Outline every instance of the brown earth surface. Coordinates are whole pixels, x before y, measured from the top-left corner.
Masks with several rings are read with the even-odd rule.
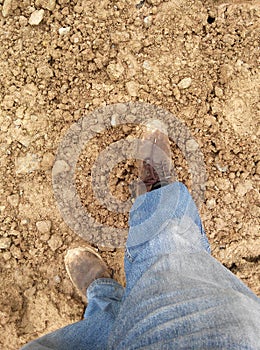
[[[93,111],[97,108],[119,102],[139,101],[157,105],[172,113],[185,123],[203,152],[207,174],[205,200],[200,209],[203,222],[211,244],[213,255],[239,277],[260,296],[259,269],[260,238],[259,231],[259,184],[260,172],[259,149],[259,29],[260,7],[258,1],[209,1],[149,0],[140,2],[133,0],[110,1],[76,0],[0,0],[0,87],[1,167],[0,207],[1,215],[0,238],[1,301],[0,316],[0,349],[17,349],[27,341],[81,319],[83,304],[73,288],[65,271],[64,256],[69,248],[89,244],[72,231],[63,220],[57,207],[52,185],[52,169],[59,144],[68,129],[85,114]],[[115,141],[130,136],[136,130],[126,127],[111,127],[106,134],[99,134],[82,153],[77,166],[76,183],[83,203],[97,219],[119,227],[127,226],[127,218],[123,216],[110,218],[107,211],[102,214],[97,206],[89,206],[87,191],[91,168],[86,159],[94,160],[102,148]],[[110,186],[119,199],[126,200],[126,184],[135,172],[132,162],[125,162],[112,171]],[[123,249],[96,247],[113,270],[115,279],[124,284]],[[178,176],[189,186],[186,163],[181,153],[172,142]]]

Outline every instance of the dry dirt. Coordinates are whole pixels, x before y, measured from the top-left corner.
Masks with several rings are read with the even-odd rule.
[[[259,273],[259,181],[260,173],[259,150],[259,30],[260,8],[258,1],[208,1],[150,0],[139,2],[135,0],[108,1],[80,0],[0,0],[0,53],[1,189],[0,264],[1,274],[0,349],[16,349],[29,340],[80,319],[83,305],[66,275],[63,261],[67,248],[89,244],[70,230],[59,213],[53,193],[51,172],[59,142],[71,125],[83,115],[99,107],[120,102],[141,101],[156,105],[170,111],[186,124],[204,154],[208,179],[206,184],[205,201],[200,209],[205,228],[212,245],[213,255],[245,282],[256,293],[260,296]],[[78,187],[84,204],[87,198],[85,190],[89,171],[83,164],[87,154],[94,159],[100,149],[94,145],[104,146],[133,132],[130,127],[125,129],[111,128],[106,135],[97,136],[92,144],[93,152],[86,151],[77,170]],[[101,253],[114,272],[114,277],[124,284],[123,261],[123,249],[101,248]],[[125,198],[125,178],[133,169],[130,163],[113,170],[111,185],[121,200]],[[190,185],[184,160],[177,166],[180,178]],[[114,217],[114,225],[127,225],[124,217]],[[92,205],[93,216],[99,210]],[[106,214],[99,220],[106,220]]]

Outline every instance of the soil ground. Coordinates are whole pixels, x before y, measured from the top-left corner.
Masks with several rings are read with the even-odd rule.
[[[80,319],[82,315],[83,304],[70,282],[64,267],[64,256],[69,248],[90,244],[71,231],[62,218],[57,207],[52,188],[52,169],[59,143],[72,124],[85,114],[103,106],[121,102],[142,101],[159,106],[171,112],[186,124],[203,153],[208,177],[206,185],[205,200],[200,209],[202,219],[211,244],[213,255],[248,285],[256,293],[260,296],[259,273],[260,238],[259,233],[259,181],[260,173],[259,150],[259,30],[260,8],[258,1],[209,1],[149,0],[141,2],[130,0],[112,1],[70,0],[0,0],[0,82],[1,172],[0,201],[1,218],[0,235],[1,306],[0,311],[0,348],[8,350],[17,349],[27,341]],[[130,128],[113,128],[105,135],[97,136],[92,145],[80,159],[77,171],[78,189],[84,205],[88,206],[84,182],[90,174],[84,159],[97,157],[99,148],[92,146],[96,144],[103,146],[129,135],[134,131]],[[99,247],[99,251],[112,269],[117,280],[124,284],[123,249],[103,248]],[[111,185],[120,198],[124,199],[125,176],[133,169],[128,163],[113,171]],[[179,177],[189,185],[185,160],[179,160]],[[126,218],[114,217],[112,225],[127,225]],[[99,209],[92,206],[92,215],[99,217]],[[35,15],[44,17],[33,19],[35,10],[42,10]],[[106,211],[100,220],[106,220]]]

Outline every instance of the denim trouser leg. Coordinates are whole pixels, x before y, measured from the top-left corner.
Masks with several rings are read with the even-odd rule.
[[[175,183],[138,197],[132,208],[130,215],[130,227],[125,256],[125,268],[127,285],[119,313],[109,336],[108,349],[147,349],[151,350],[174,349],[260,349],[260,307],[259,298],[234,275],[210,255],[209,244],[204,232],[197,209],[186,187],[180,183]]]
[[[91,349],[96,350],[104,350],[106,347],[107,339],[118,312],[120,304],[124,291],[123,287],[115,281],[111,279],[97,279],[89,287],[87,291],[88,303],[84,316],[84,320],[67,326],[33,341],[22,348],[22,350],[38,349],[41,350],[53,349],[58,350],[87,350]]]

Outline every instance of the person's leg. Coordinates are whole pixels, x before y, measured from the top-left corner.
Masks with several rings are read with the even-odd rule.
[[[108,277],[106,267],[97,254],[93,255],[89,250],[87,252],[83,249],[76,251],[77,255],[73,254],[67,255],[66,263],[66,267],[71,278],[74,284],[80,292],[84,290],[84,286],[87,286],[90,280],[94,280],[88,287],[86,293],[88,304],[82,321],[69,325],[63,328],[39,338],[24,346],[21,350],[45,350],[49,349],[62,350],[73,350],[71,349],[84,350],[89,349],[102,350],[106,348],[108,336],[118,313],[124,292],[124,288],[114,280],[110,278],[102,278],[102,276]]]
[[[252,349],[259,349],[260,339],[259,333],[260,325],[260,302],[256,295],[234,275],[209,254],[209,247],[199,219],[194,208],[194,204],[185,186],[179,183],[175,183],[149,193],[140,198],[133,207],[130,218],[131,230],[128,240],[125,261],[125,266],[127,285],[119,313],[109,337],[108,349]],[[154,204],[155,210],[152,214],[150,204]],[[157,221],[162,221],[158,228]],[[142,215],[145,221],[139,220]]]
[[[259,333],[260,325],[260,301],[249,288],[210,255],[210,247],[202,226],[198,211],[187,189],[183,184],[175,182],[145,194],[137,198],[130,213],[130,229],[126,247],[125,262],[125,268],[127,285],[118,316],[111,331],[108,344],[108,349],[255,349],[259,349],[260,339]],[[155,162],[146,158],[144,174],[148,174],[150,190],[153,173],[149,171],[149,165]]]

